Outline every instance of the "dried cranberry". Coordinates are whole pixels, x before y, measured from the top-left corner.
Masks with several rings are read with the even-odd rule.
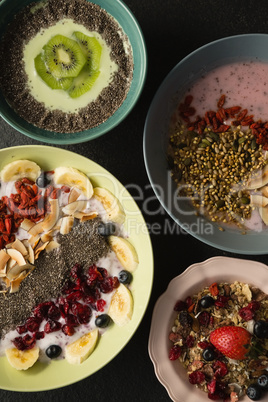
[[[72,303],[71,302],[71,307],[70,309],[73,315],[78,316],[81,311],[82,314],[83,309],[83,305],[80,303],[76,301]]]
[[[210,394],[214,394],[216,390],[216,386],[217,382],[215,378],[209,383],[207,383],[207,388]]]
[[[61,315],[59,308],[54,304],[55,305],[53,305],[48,309],[48,313],[47,314],[48,318],[49,318],[53,320],[59,320]]]
[[[206,327],[209,325],[210,320],[210,316],[211,316],[209,312],[205,311],[201,312],[198,316],[198,320],[200,325]]]
[[[212,367],[215,373],[215,376],[218,377],[224,377],[228,372],[228,371],[227,367],[225,363],[219,360],[218,360],[213,363]]]
[[[88,295],[83,298],[83,299],[86,304],[90,305],[94,303],[95,303],[95,299],[92,295]]]
[[[57,331],[61,329],[61,323],[57,321],[52,321],[54,320],[49,319],[45,325],[44,330],[45,333],[49,333]]]
[[[192,298],[189,296],[188,296],[185,301],[187,308],[188,309],[193,303]]]
[[[238,313],[243,320],[245,321],[249,321],[253,319],[254,315],[254,311],[251,310],[247,307],[243,307],[245,308],[241,308],[238,312]]]
[[[72,301],[79,300],[83,298],[83,294],[82,292],[77,290],[78,291],[75,291],[67,295],[66,298],[67,301]]]
[[[83,310],[78,315],[78,320],[80,324],[87,324],[90,320],[92,313],[92,312],[89,306],[85,305],[83,305]]]
[[[185,302],[181,300],[178,300],[175,305],[174,307],[174,311],[181,312],[179,311],[187,310],[187,306]]]
[[[113,279],[113,288],[115,289],[119,287],[120,283],[119,279],[117,278],[119,277],[114,276]]]
[[[210,342],[204,341],[203,342],[199,342],[198,344],[198,348],[199,347],[202,349],[206,349],[206,348],[211,346]]]
[[[35,332],[38,331],[39,328],[42,321],[42,319],[38,317],[29,317],[26,321],[25,325],[27,330],[31,332]]]
[[[69,326],[65,324],[64,326],[63,324],[62,331],[65,335],[72,336],[75,332],[75,330],[73,326]]]
[[[103,278],[106,278],[108,276],[108,272],[107,269],[99,267],[98,266],[98,270],[101,274]]]
[[[27,332],[27,330],[25,325],[19,325],[21,326],[17,326],[16,329],[19,334],[23,334],[23,333]]]
[[[82,272],[82,268],[80,264],[76,263],[72,268],[70,273],[71,277],[75,279],[81,276],[83,271]]]
[[[79,323],[77,317],[76,317],[72,314],[68,314],[65,318],[66,325],[70,326],[74,326],[74,327],[79,325]]]
[[[192,335],[188,335],[185,342],[187,347],[190,348],[192,348],[194,345],[194,337]]]
[[[169,352],[169,359],[173,361],[178,359],[181,355],[182,351],[181,347],[179,345],[176,345],[172,346],[172,347]]]
[[[38,340],[43,339],[45,335],[44,331],[38,331],[33,334],[35,339]]]
[[[62,289],[62,293],[65,294],[69,294],[73,292],[75,289],[76,291],[76,284],[73,282],[69,280],[64,284],[64,285]]]
[[[14,345],[17,349],[22,351],[26,349],[26,345],[24,344],[23,339],[22,337],[17,337],[12,340],[12,341]]]
[[[202,372],[197,370],[189,374],[189,382],[192,384],[200,384],[205,381],[205,374]]]
[[[100,287],[101,292],[105,293],[109,293],[113,291],[114,287],[113,286],[113,278],[111,277],[110,277],[103,279],[103,280],[99,285],[99,289]]]
[[[104,310],[104,306],[106,305],[106,301],[102,300],[104,299],[100,299],[96,301],[96,307],[97,311],[103,312]]]
[[[218,295],[216,300],[215,302],[215,306],[219,308],[223,308],[226,307],[230,298],[228,296]]]
[[[189,315],[187,311],[181,311],[179,315],[179,321],[182,326],[190,327],[191,326],[193,322],[193,318]]]
[[[26,334],[23,338],[23,342],[25,345],[27,350],[31,349],[35,346],[36,342],[35,337],[33,337],[28,334]]]
[[[254,300],[250,302],[247,307],[254,312],[260,309],[261,305],[260,302],[259,302],[255,300]]]
[[[42,319],[47,319],[47,314],[49,307],[55,303],[52,302],[43,302],[45,303],[41,303],[34,308],[33,312],[34,316],[35,316]]]

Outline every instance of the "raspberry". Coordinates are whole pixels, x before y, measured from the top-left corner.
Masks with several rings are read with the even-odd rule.
[[[174,311],[181,312],[179,311],[187,310],[187,306],[185,302],[181,300],[178,300],[175,305],[174,307]]]
[[[180,346],[179,345],[175,345],[170,349],[169,354],[169,359],[173,361],[178,359],[180,356],[182,351]]]
[[[201,312],[198,316],[198,320],[200,325],[206,327],[208,327],[210,321],[210,317],[211,317],[210,313],[206,311]]]
[[[205,381],[205,374],[202,372],[197,370],[189,374],[189,382],[192,384],[200,384]]]

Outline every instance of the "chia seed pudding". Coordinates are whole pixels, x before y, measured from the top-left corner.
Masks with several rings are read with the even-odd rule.
[[[125,99],[131,84],[133,72],[133,59],[131,46],[127,37],[115,19],[99,6],[84,0],[48,0],[44,2],[31,3],[17,14],[8,26],[0,42],[0,58],[5,61],[2,67],[0,75],[0,88],[11,107],[25,120],[40,128],[62,133],[71,133],[86,130],[97,126],[107,120],[118,109]],[[61,107],[52,109],[33,95],[31,89],[32,84],[25,70],[24,51],[26,45],[42,30],[46,31],[61,21],[65,24],[65,20],[82,26],[90,32],[94,32],[100,36],[110,50],[110,59],[118,67],[111,75],[108,83],[95,98],[83,107],[72,108],[66,112]],[[53,99],[53,89],[49,97]],[[87,96],[90,92],[81,96]]]

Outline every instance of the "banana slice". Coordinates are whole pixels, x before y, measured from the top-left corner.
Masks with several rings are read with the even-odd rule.
[[[84,335],[76,341],[66,346],[65,353],[65,357],[67,361],[71,364],[80,364],[88,358],[95,348],[98,338],[98,329],[96,329]]]
[[[120,284],[112,297],[111,302],[108,313],[117,326],[123,326],[127,324],[131,320],[133,312],[133,300],[132,295],[128,288],[124,284]]]
[[[25,177],[30,179],[34,181],[37,179],[41,172],[41,169],[35,162],[27,160],[17,160],[8,164],[2,169],[1,174],[1,178],[3,182],[14,181],[18,180]]]
[[[121,237],[111,235],[108,240],[110,245],[112,249],[115,253],[120,263],[121,263],[124,268],[131,272],[132,272],[137,268],[139,261],[137,253],[133,245],[127,240]]]
[[[107,214],[107,218],[111,221],[121,224],[125,221],[125,213],[123,208],[119,200],[108,190],[104,188],[99,187],[95,187],[94,190],[94,197],[101,202]]]
[[[34,364],[37,360],[39,356],[39,349],[40,348],[36,347],[34,348],[29,350],[21,351],[16,348],[10,348],[5,350],[5,353],[9,363],[13,367],[18,370],[26,370],[34,365]]]
[[[59,167],[55,169],[54,174],[54,180],[56,184],[68,185],[68,186],[77,188],[83,192],[86,196],[88,199],[92,197],[93,193],[93,188],[91,183],[89,179],[85,174],[78,170],[74,168],[70,167]]]

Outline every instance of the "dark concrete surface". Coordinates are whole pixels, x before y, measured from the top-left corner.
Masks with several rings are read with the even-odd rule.
[[[136,183],[144,189],[145,197],[153,197],[144,165],[142,145],[144,123],[149,106],[157,89],[169,71],[186,55],[197,48],[211,41],[227,36],[245,33],[268,33],[268,4],[266,0],[126,0],[125,2],[135,15],[143,31],[148,51],[148,71],[147,80],[142,94],[137,104],[125,121],[106,135],[87,143],[60,147],[76,152],[97,162],[113,174],[125,185]],[[75,384],[63,388],[41,393],[18,393],[0,390],[0,401],[9,402],[33,401],[38,402],[88,401],[105,402],[109,401],[128,402],[157,402],[170,400],[165,389],[158,381],[148,354],[148,338],[153,307],[157,299],[165,290],[170,280],[192,264],[217,255],[233,256],[267,262],[267,256],[242,256],[224,252],[203,244],[189,235],[181,234],[151,234],[155,263],[155,277],[151,299],[143,321],[132,339],[119,355],[97,373]],[[0,148],[18,145],[41,144],[24,136],[10,127],[0,118]],[[147,223],[159,222],[162,228],[165,221],[171,219],[164,212],[156,216],[144,215]],[[150,208],[158,208],[158,200],[153,200]],[[143,201],[138,201],[139,206],[143,209]]]

